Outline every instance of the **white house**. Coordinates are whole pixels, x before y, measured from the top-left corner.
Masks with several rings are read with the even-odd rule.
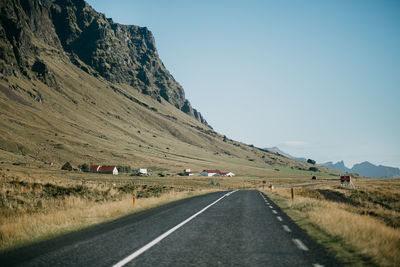
[[[148,175],[148,172],[146,168],[140,168],[132,172],[132,174],[137,175]]]
[[[218,170],[203,170],[200,175],[203,176],[209,176],[207,177],[216,176],[221,176],[221,172]]]
[[[232,172],[228,172],[224,174],[224,176],[231,177],[235,176],[236,175]]]

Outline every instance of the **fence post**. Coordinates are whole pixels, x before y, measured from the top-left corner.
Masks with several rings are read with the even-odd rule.
[[[291,199],[293,202],[294,198],[294,190],[292,186],[291,191]]]
[[[136,194],[137,193],[133,192],[133,197],[132,195],[133,199],[133,207],[135,207],[136,199]]]

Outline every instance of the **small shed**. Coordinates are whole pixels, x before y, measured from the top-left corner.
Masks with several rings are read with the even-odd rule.
[[[146,168],[140,168],[138,169],[133,171],[132,174],[133,175],[148,175],[148,172]]]
[[[183,173],[184,173],[185,176],[193,176],[194,175],[191,170],[192,169],[185,169]]]
[[[68,162],[67,162],[62,166],[61,170],[63,170],[72,171],[73,169],[70,163]]]

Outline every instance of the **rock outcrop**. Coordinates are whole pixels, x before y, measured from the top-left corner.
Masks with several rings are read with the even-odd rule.
[[[152,33],[145,27],[122,25],[114,22],[103,14],[97,12],[83,0],[2,0],[0,4],[0,73],[4,75],[25,76],[29,78],[36,78],[57,90],[57,81],[51,70],[37,57],[44,51],[55,53],[59,52],[61,56],[67,56],[72,63],[91,75],[102,77],[111,82],[129,84],[132,88],[152,97],[160,102],[167,101],[179,109],[207,125],[206,121],[198,111],[192,108],[190,103],[186,98],[182,87],[167,70],[159,58]]]

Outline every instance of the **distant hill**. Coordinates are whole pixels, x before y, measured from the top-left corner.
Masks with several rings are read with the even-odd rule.
[[[351,173],[353,171],[345,166],[343,161],[340,161],[336,163],[331,162],[321,163],[323,164],[318,164],[318,165],[333,169],[337,170],[341,172],[347,172]]]
[[[307,159],[302,157],[295,157],[279,149],[279,148],[275,146],[271,148],[264,148],[267,150],[274,153],[277,153],[291,159],[293,159],[303,162],[307,162]]]
[[[356,164],[350,169],[345,166],[343,160],[336,163],[329,162],[318,165],[337,170],[342,172],[357,173],[365,177],[387,178],[400,177],[400,169],[392,167],[384,166],[381,165],[377,166],[367,161],[360,163]]]
[[[360,163],[356,164],[351,168],[346,167],[343,160],[335,163],[331,162],[322,163],[317,166],[321,166],[339,171],[345,173],[357,173],[365,177],[384,178],[389,178],[400,177],[400,169],[392,167],[386,166],[381,165],[377,166],[367,161]],[[288,158],[297,160],[303,162],[307,162],[307,159],[302,157],[295,157],[279,149],[279,148],[275,146],[271,148],[264,148],[267,150],[274,153],[277,153]]]

